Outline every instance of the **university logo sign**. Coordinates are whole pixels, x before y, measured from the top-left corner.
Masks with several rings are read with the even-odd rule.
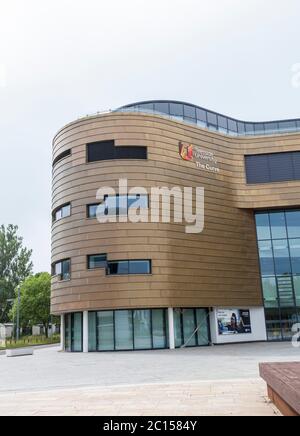
[[[185,144],[181,142],[179,144],[179,153],[182,159],[188,161],[194,160],[193,159],[193,146],[189,144]]]
[[[182,159],[186,161],[195,161],[196,167],[202,170],[216,173],[220,172],[217,161],[213,153],[202,149],[200,147],[185,143],[179,141],[179,154]]]

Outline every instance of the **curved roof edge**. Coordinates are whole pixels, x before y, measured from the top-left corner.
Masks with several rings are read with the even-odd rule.
[[[300,119],[292,119],[269,121],[256,122],[239,120],[213,111],[208,110],[202,107],[185,102],[170,100],[150,100],[137,102],[120,107],[112,112],[131,112],[154,113],[173,119],[197,125],[204,128],[233,136],[249,136],[282,134],[300,132]]]

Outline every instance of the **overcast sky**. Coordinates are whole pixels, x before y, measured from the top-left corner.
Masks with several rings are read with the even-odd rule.
[[[33,249],[34,271],[50,270],[51,161],[51,141],[57,130],[66,123],[83,115],[137,101],[151,99],[173,99],[191,102],[222,113],[246,120],[265,120],[300,117],[300,40],[300,0],[68,0],[0,0],[0,223],[18,225],[28,247]]]

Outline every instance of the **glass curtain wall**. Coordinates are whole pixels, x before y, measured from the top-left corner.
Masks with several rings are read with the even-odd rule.
[[[83,322],[82,313],[73,313],[65,315],[65,350],[68,351],[78,352],[82,352],[82,339],[83,341],[82,332],[82,324]]]
[[[264,302],[266,317],[268,340],[290,340],[293,335],[292,330],[292,326],[300,321],[300,210],[286,210],[284,211],[273,211],[256,213],[255,217],[256,221],[257,235]]]
[[[123,310],[107,311],[89,312],[89,351],[111,351],[157,349],[163,349],[167,347],[167,317],[165,309],[140,309],[136,310]]]
[[[187,347],[206,346],[209,345],[210,339],[209,327],[208,320],[208,313],[207,309],[203,309],[199,308],[195,309],[193,308],[181,309],[177,308],[179,309],[174,309],[174,320],[175,342],[176,349],[184,345]]]

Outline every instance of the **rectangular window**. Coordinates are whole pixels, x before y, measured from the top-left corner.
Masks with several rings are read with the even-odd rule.
[[[133,319],[131,310],[115,310],[115,350],[129,350],[133,349]]]
[[[134,310],[133,313],[134,337],[134,349],[152,349],[151,321],[151,314],[150,310]]]
[[[101,216],[127,216],[130,208],[135,208],[138,210],[149,209],[149,200],[148,195],[144,195],[134,194],[136,195],[118,196],[105,196],[103,203],[93,204],[87,206],[87,214],[88,218],[97,218],[97,212]],[[102,206],[101,208],[98,206]]]
[[[82,313],[74,313],[70,314],[65,314],[65,351],[76,352],[82,352]]]
[[[132,260],[128,261],[126,260],[124,261],[109,261],[107,264],[107,275],[119,275],[140,274],[151,274],[151,260]]]
[[[274,277],[263,277],[262,280],[263,294],[266,308],[271,308],[278,307],[278,300],[277,287],[276,278]]]
[[[105,254],[99,254],[95,255],[89,255],[88,258],[88,269],[106,268],[107,264],[107,255]]]
[[[300,180],[300,152],[284,152],[282,153],[276,153],[256,155],[251,155],[245,156],[246,178],[248,184],[271,183],[274,182],[280,182],[296,180]]]
[[[104,311],[100,312],[97,312],[97,326],[98,348],[97,346],[98,351],[107,351],[114,350],[114,315],[113,311]]]
[[[65,259],[67,260],[60,261],[56,263],[52,266],[52,275],[59,276],[61,280],[70,280],[71,276],[71,263],[70,259]]]
[[[71,215],[71,204],[69,203],[62,206],[60,207],[53,212],[52,216],[53,222],[57,221],[63,218],[68,217]]]
[[[165,310],[163,309],[153,309],[152,312],[152,319],[153,341],[153,348],[157,349],[161,349],[166,348],[166,341],[167,343],[166,334],[166,329]]]
[[[109,160],[118,159],[147,159],[147,147],[143,146],[116,146],[113,140],[109,141],[104,141],[87,144],[87,161],[92,162]]]
[[[88,338],[89,342],[89,350],[90,352],[94,352],[97,351],[97,344],[96,325],[96,312],[89,312],[88,317],[88,324],[89,334]]]
[[[297,313],[299,313],[300,301],[300,239],[299,235],[300,221],[300,214],[299,210],[285,210],[281,211],[270,211],[260,212],[255,214],[262,279],[262,285],[266,317],[268,340],[287,340],[292,336],[291,326],[296,323]]]

